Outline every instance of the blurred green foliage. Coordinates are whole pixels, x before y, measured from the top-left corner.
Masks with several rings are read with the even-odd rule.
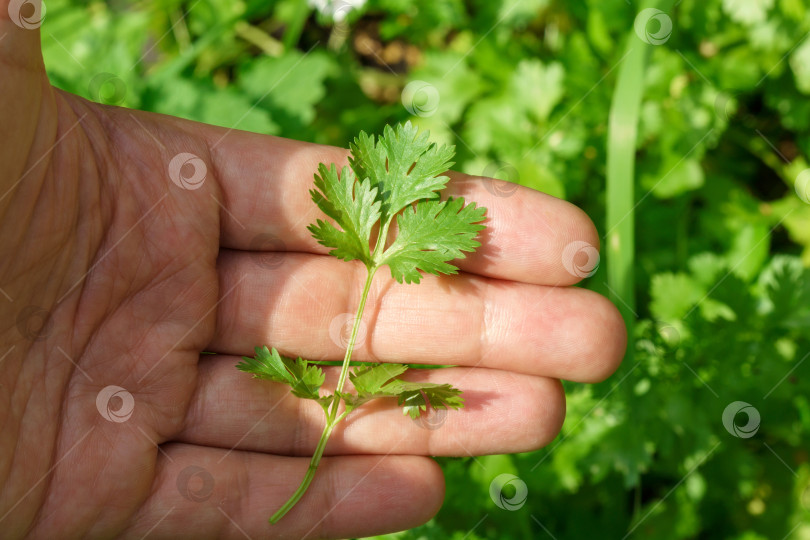
[[[544,450],[520,455],[440,460],[448,477],[445,507],[428,525],[389,538],[700,538],[723,539],[810,538],[810,331],[810,171],[810,25],[809,0],[681,0],[665,17],[673,26],[668,33],[660,17],[634,26],[641,7],[624,0],[371,0],[353,9],[344,2],[320,11],[298,1],[166,0],[138,3],[49,0],[42,38],[48,73],[56,86],[100,102],[165,113],[224,126],[343,146],[360,130],[380,132],[383,124],[411,119],[441,141],[457,145],[457,170],[519,182],[574,202],[603,224],[607,123],[616,74],[627,40],[658,36],[647,63],[637,154],[637,324],[634,361],[599,385],[567,384],[569,413],[561,435]],[[748,422],[744,411],[723,425],[723,411],[734,401],[748,402],[761,416],[761,423],[753,436],[737,436]],[[492,479],[504,473],[519,478],[500,489],[491,497]],[[606,294],[603,268],[585,285]],[[529,489],[521,502],[520,481]]]

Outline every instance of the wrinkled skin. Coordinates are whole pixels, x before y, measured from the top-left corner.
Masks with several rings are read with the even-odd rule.
[[[7,0],[0,1],[0,141],[0,289],[0,528],[5,538],[151,537],[360,537],[415,526],[436,513],[445,494],[441,470],[428,456],[528,451],[546,445],[558,433],[566,411],[560,380],[601,381],[617,368],[625,348],[625,330],[616,309],[601,296],[576,287],[565,247],[576,241],[599,245],[595,227],[581,211],[564,201],[524,188],[495,195],[482,179],[453,173],[448,194],[461,195],[489,208],[481,251],[459,262],[462,273],[452,277],[426,277],[421,285],[397,285],[384,270],[377,275],[366,310],[368,334],[354,356],[359,360],[454,364],[458,367],[411,377],[451,383],[464,390],[468,406],[432,429],[404,417],[392,402],[367,405],[335,431],[310,492],[278,525],[269,526],[266,518],[286,500],[302,478],[324,422],[319,406],[290,396],[284,387],[249,377],[233,368],[239,357],[261,343],[313,359],[341,359],[343,351],[329,333],[330,323],[356,307],[365,269],[327,256],[305,229],[319,214],[307,195],[318,162],[346,163],[346,150],[214,127],[160,115],[98,105],[52,88],[43,69],[38,30],[23,30],[8,20]],[[203,183],[186,190],[172,182],[171,160],[181,152],[200,157],[179,171],[187,178],[203,166]],[[338,378],[330,367],[326,386]]]

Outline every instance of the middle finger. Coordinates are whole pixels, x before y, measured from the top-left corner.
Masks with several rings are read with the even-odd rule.
[[[625,330],[619,313],[608,300],[586,289],[552,287],[499,280],[464,273],[450,278],[426,275],[420,285],[397,284],[383,268],[375,277],[366,306],[353,360],[478,366],[583,382],[601,381],[617,368],[625,348]],[[341,360],[345,352],[346,340],[360,297],[366,267],[359,263],[347,264],[328,256],[296,253],[274,254],[270,265],[266,254],[222,250],[218,264],[221,296],[214,339],[207,350],[225,354],[252,355],[254,346],[265,345],[275,347],[284,354],[315,360]]]

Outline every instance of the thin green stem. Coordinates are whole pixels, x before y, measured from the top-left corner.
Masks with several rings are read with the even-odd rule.
[[[361,320],[372,281],[377,268],[372,266],[368,270],[367,278],[364,287],[354,322],[350,339],[343,362],[341,371],[335,391],[335,398],[332,409],[330,413],[330,420],[335,419],[337,412],[337,407],[340,401],[338,394],[342,391],[347,375]]]
[[[304,478],[295,492],[269,520],[271,524],[277,523],[301,498],[307,490],[315,475],[327,443],[335,426],[347,416],[346,411],[338,415],[341,400],[340,396],[348,374],[352,354],[355,346],[360,324],[372,281],[377,268],[370,266],[354,322],[350,339],[343,362],[340,375],[332,401],[331,406],[328,411],[325,426]]]
[[[316,473],[320,461],[329,438],[336,423],[332,423],[327,421],[327,423],[314,453],[311,459],[310,464],[303,480],[295,492],[285,503],[269,520],[271,524],[275,524],[300,500],[307,490]]]
[[[385,246],[387,239],[388,231],[392,220],[390,218],[385,224],[380,227],[377,241],[375,245],[375,248],[371,255],[371,258],[373,262],[373,270],[369,271],[375,271],[380,266],[380,258],[385,252]]]

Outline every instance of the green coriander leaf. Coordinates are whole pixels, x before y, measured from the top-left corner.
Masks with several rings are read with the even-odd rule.
[[[390,397],[396,397],[398,404],[403,406],[403,413],[416,418],[427,409],[428,404],[435,409],[451,407],[457,409],[464,406],[460,390],[448,384],[425,383],[404,381],[393,377],[401,374],[409,368],[399,364],[381,364],[376,366],[357,369],[349,375],[357,391],[357,395],[346,393],[339,394],[344,401],[349,412],[372,399]]]
[[[381,203],[382,223],[387,224],[397,213],[408,205],[421,199],[433,199],[438,197],[437,191],[444,188],[449,179],[445,176],[437,176],[454,164],[450,161],[454,154],[454,146],[439,146],[429,142],[429,132],[420,132],[408,122],[395,128],[386,125],[383,134],[376,143],[374,137],[362,132],[351,145],[352,155],[349,162],[359,178],[369,178],[373,187],[377,188]]]
[[[265,346],[255,348],[255,355],[253,358],[247,357],[242,357],[242,361],[236,367],[241,371],[253,374],[255,378],[269,380],[289,384],[293,384],[294,380],[284,364],[277,350],[273,347],[272,352]]]
[[[405,372],[409,368],[401,364],[390,364],[384,363],[366,367],[356,368],[350,373],[349,377],[358,394],[377,394],[385,384],[395,377]]]
[[[478,232],[486,227],[479,223],[484,220],[486,210],[473,204],[465,206],[463,198],[451,198],[446,201],[421,201],[412,209],[407,209],[396,219],[399,230],[396,239],[385,252],[381,264],[387,264],[391,270],[392,277],[401,283],[420,283],[421,277],[419,270],[433,274],[455,274],[458,270],[447,261],[465,257],[463,251],[472,252],[481,244],[474,239]]]
[[[396,395],[387,392],[383,390],[383,386],[397,376],[405,372],[409,367],[399,364],[377,364],[375,365],[367,366],[356,368],[349,374],[349,378],[358,394],[356,395],[345,393],[340,394],[344,400],[349,411],[373,399],[381,397],[395,397]]]
[[[279,382],[290,385],[293,394],[299,397],[319,401],[323,404],[331,401],[331,396],[319,396],[319,390],[324,381],[325,377],[321,369],[315,365],[311,365],[305,360],[301,358],[293,359],[280,355],[274,347],[271,351],[266,346],[261,348],[255,347],[255,357],[243,357],[237,368],[245,372],[253,374],[257,378]]]
[[[799,258],[783,255],[778,255],[773,257],[769,265],[761,274],[759,279],[760,285],[767,299],[766,303],[769,321],[776,326],[787,327],[798,327],[810,325],[810,270],[806,269]]]
[[[449,384],[423,383],[394,380],[382,389],[388,393],[397,394],[398,404],[403,406],[403,414],[407,414],[412,418],[418,418],[421,413],[426,411],[428,402],[433,409],[439,409],[451,407],[457,409],[464,406],[464,401],[461,395],[461,390],[453,387]]]
[[[325,214],[335,220],[342,230],[338,230],[335,226],[322,220],[307,227],[319,243],[327,247],[335,248],[329,253],[347,261],[357,259],[367,264],[371,264],[370,247],[371,230],[380,218],[380,203],[377,199],[377,189],[372,187],[370,180],[357,181],[354,173],[349,167],[343,167],[339,177],[335,164],[328,168],[321,163],[315,178],[315,189],[310,191],[313,200]]]
[[[309,365],[307,361],[299,357],[298,360],[286,359],[285,364],[295,379],[292,389],[292,394],[302,398],[318,400],[322,399],[319,394],[319,390],[325,379],[325,376],[320,368],[313,365]]]

